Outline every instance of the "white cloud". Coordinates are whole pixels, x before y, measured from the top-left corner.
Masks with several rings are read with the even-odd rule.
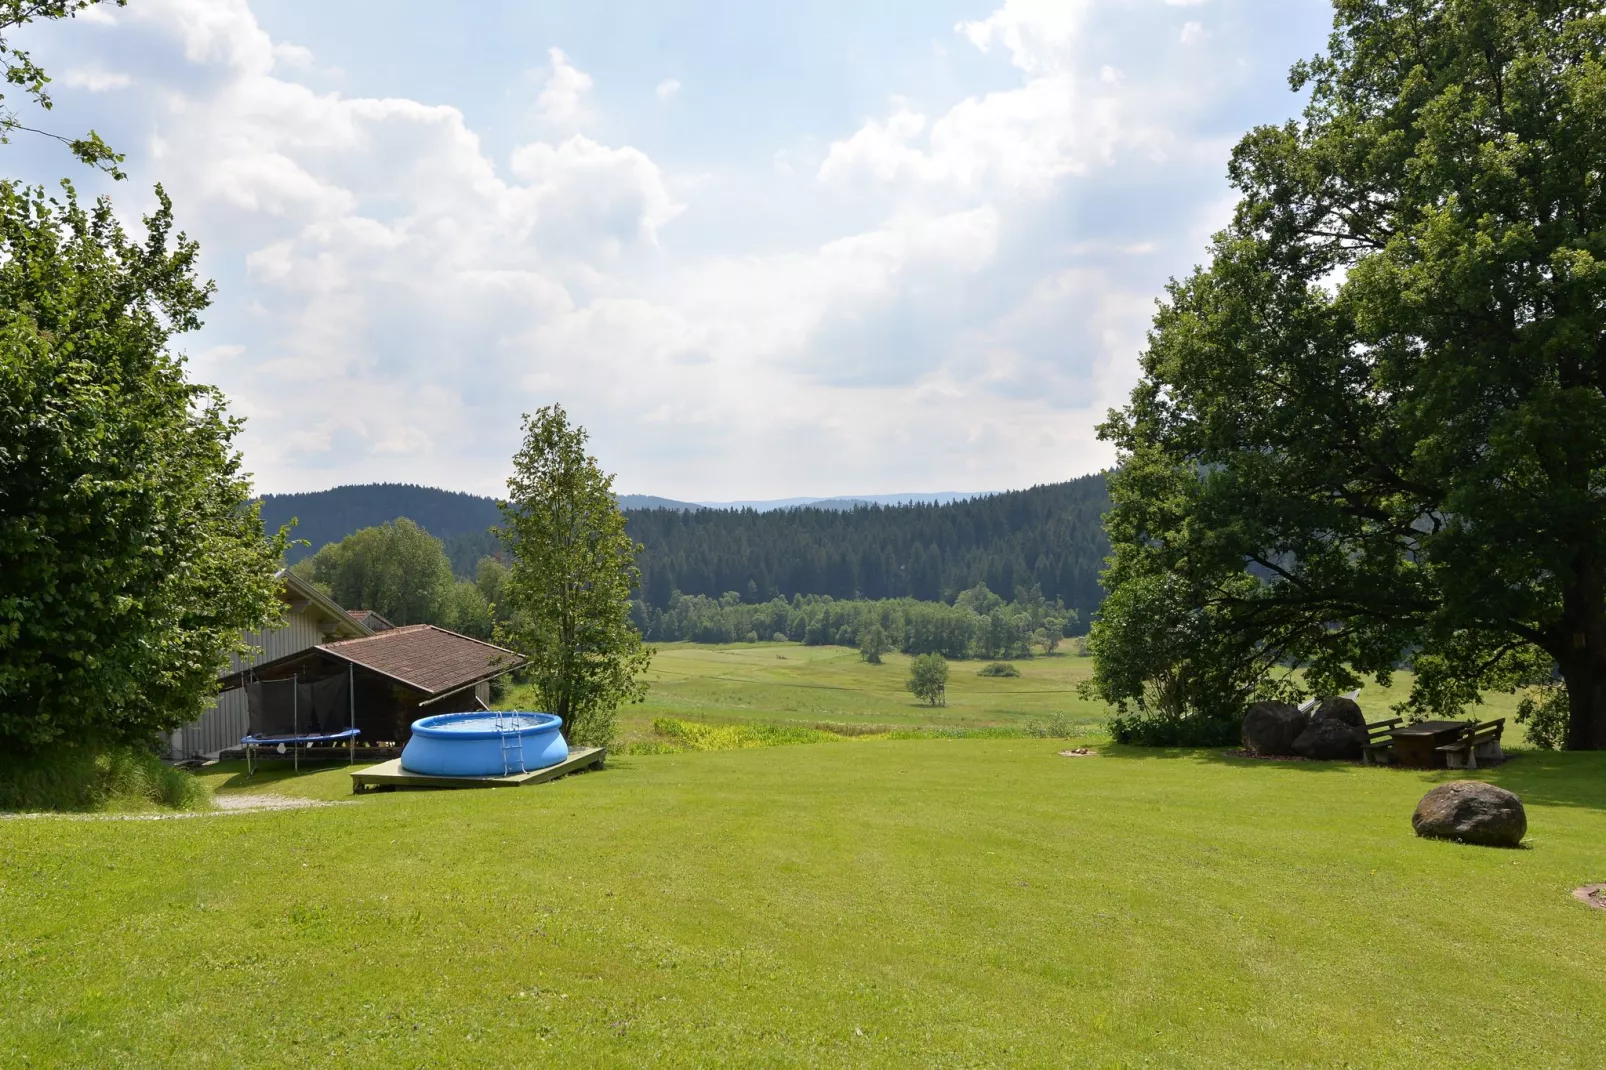
[[[132,81],[131,77],[127,74],[96,69],[72,68],[67,71],[63,79],[64,84],[70,87],[87,89],[91,92],[102,92],[129,87]]]
[[[289,43],[281,42],[275,44],[273,50],[276,61],[287,68],[297,70],[304,70],[309,69],[313,66],[314,58],[312,51],[306,47]]]
[[[318,68],[311,50],[271,40],[242,0],[148,0],[119,12],[118,34],[138,27],[151,54],[129,74],[149,125],[113,143],[144,145],[221,284],[219,300],[192,352],[198,374],[222,386],[248,418],[246,457],[266,490],[392,478],[494,493],[516,441],[518,413],[556,399],[569,406],[627,488],[706,498],[856,490],[1017,485],[1076,474],[1109,459],[1090,427],[1127,388],[1156,290],[1192,233],[1187,215],[1162,203],[1119,225],[1068,211],[1072,190],[1107,188],[1192,164],[1200,146],[1175,133],[1173,119],[1198,92],[1185,74],[1157,86],[1138,57],[1101,54],[1089,2],[1005,0],[990,16],[956,27],[957,49],[990,54],[1006,85],[944,101],[893,97],[884,112],[857,125],[763,145],[751,183],[809,222],[780,240],[709,228],[733,182],[724,172],[706,176],[601,131],[624,127],[593,111],[593,78],[552,47],[536,101],[540,138],[502,141],[447,104],[316,90],[298,80]],[[680,83],[671,77],[655,93],[674,100]],[[846,487],[827,471],[870,482]],[[1220,144],[1205,152],[1219,173]]]
[[[1187,21],[1180,32],[1180,42],[1185,45],[1191,45],[1203,40],[1206,36],[1206,31],[1199,21]]]
[[[1152,156],[1163,153],[1170,136],[1149,116],[1152,102],[1121,91],[1122,74],[1110,64],[1088,64],[1092,77],[1085,76],[1078,62],[1086,0],[1006,0],[1005,6],[983,21],[961,23],[956,29],[984,52],[1001,43],[1024,76],[1019,87],[964,99],[933,120],[896,98],[886,119],[869,119],[850,137],[833,143],[818,172],[822,182],[845,183],[860,179],[947,185],[972,191],[986,187],[1034,196],[1048,194],[1061,179],[1112,163],[1123,146]]]
[[[555,123],[570,123],[578,116],[583,98],[593,84],[590,76],[574,67],[560,48],[552,47],[548,52],[551,65],[551,71],[537,100],[538,110],[547,121]]]
[[[1166,6],[1177,7],[1197,6],[1206,2],[1206,0],[1165,0]]]

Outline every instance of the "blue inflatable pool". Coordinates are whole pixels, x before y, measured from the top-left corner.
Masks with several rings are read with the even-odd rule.
[[[474,712],[437,715],[420,719],[412,724],[412,734],[401,755],[401,765],[405,770],[424,775],[477,777],[500,776],[536,770],[559,763],[568,757],[568,747],[560,731],[561,721],[556,715],[534,712]]]

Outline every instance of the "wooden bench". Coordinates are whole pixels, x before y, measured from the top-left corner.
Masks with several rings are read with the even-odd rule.
[[[1388,720],[1365,724],[1368,739],[1362,750],[1363,764],[1388,764],[1392,761],[1394,742],[1392,732],[1404,722],[1397,717]]]
[[[1445,754],[1447,767],[1454,769],[1477,769],[1481,760],[1485,764],[1497,764],[1505,759],[1500,745],[1505,719],[1501,718],[1487,722],[1469,724],[1461,739],[1434,749]]]

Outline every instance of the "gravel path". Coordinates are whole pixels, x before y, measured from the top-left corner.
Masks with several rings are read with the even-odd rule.
[[[0,814],[0,819],[51,818],[69,820],[122,820],[141,821],[212,817],[272,811],[303,809],[355,804],[355,800],[338,802],[268,794],[235,794],[218,794],[214,798],[214,808],[209,810],[126,813],[54,813],[44,812]]]

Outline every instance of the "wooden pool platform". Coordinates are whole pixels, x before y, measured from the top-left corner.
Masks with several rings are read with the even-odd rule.
[[[402,769],[399,757],[369,768],[351,771],[354,794],[401,789],[440,789],[518,787],[544,783],[587,768],[602,768],[606,755],[606,748],[583,747],[574,749],[564,761],[551,766],[528,772],[503,776],[477,777],[421,775]]]

